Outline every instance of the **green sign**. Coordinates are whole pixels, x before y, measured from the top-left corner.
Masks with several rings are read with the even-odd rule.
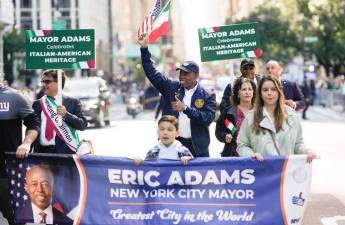
[[[207,28],[198,28],[200,46],[201,60],[202,62],[209,61],[219,60],[240,58],[259,57],[262,55],[262,51],[260,48],[260,41],[259,34],[258,23],[247,23],[243,24],[235,24],[226,26]]]
[[[319,38],[316,36],[308,36],[304,37],[304,42],[309,43],[315,43],[319,41]]]
[[[79,30],[26,30],[26,69],[41,69],[52,68],[50,69],[69,68],[82,69],[95,68],[95,34],[94,30],[88,29],[83,29]]]
[[[54,20],[56,21],[52,21],[52,30],[65,30],[66,28],[66,20]]]

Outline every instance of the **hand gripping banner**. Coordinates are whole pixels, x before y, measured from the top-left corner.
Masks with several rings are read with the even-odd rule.
[[[17,159],[14,154],[6,154],[6,163],[12,201],[17,223],[34,222],[33,215],[34,208],[47,208],[53,211],[50,221],[60,224],[106,225],[110,224],[133,225],[143,224],[147,225],[160,224],[193,224],[284,225],[301,224],[309,193],[311,177],[311,164],[306,164],[306,156],[273,157],[266,158],[264,162],[259,162],[251,158],[192,159],[186,167],[178,161],[161,160],[145,161],[139,166],[135,165],[131,159],[110,157],[65,155],[59,156],[48,154],[34,154],[25,159]],[[32,184],[32,176],[36,178],[37,183],[42,185],[38,188],[46,188],[46,195],[35,199],[32,191],[36,186]],[[37,181],[46,179],[41,183]]]

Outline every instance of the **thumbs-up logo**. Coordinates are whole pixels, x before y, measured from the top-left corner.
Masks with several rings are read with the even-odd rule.
[[[302,197],[302,191],[301,193],[300,191],[299,196],[293,196],[292,200],[292,204],[299,205],[299,206],[303,206],[305,202],[305,198]]]

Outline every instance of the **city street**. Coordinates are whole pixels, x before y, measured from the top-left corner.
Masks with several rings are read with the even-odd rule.
[[[338,225],[345,224],[345,178],[343,174],[345,167],[344,161],[345,155],[344,149],[345,141],[343,134],[345,126],[345,114],[341,114],[331,109],[317,106],[311,108],[307,113],[309,120],[303,120],[303,130],[306,146],[315,151],[321,158],[313,162],[313,175],[311,189],[311,196],[309,200],[304,220],[302,225]],[[118,103],[113,105],[113,116],[111,125],[102,129],[91,128],[79,133],[82,138],[93,140],[96,155],[101,155],[123,157],[145,156],[147,150],[153,146],[157,139],[156,128],[156,123],[154,120],[154,112],[142,112],[135,120],[126,114],[124,105]],[[210,126],[211,140],[210,151],[211,157],[220,157],[219,153],[222,149],[223,145],[217,141],[214,135],[215,123]]]
[[[172,224],[199,223],[277,225],[277,221],[285,225],[345,225],[345,22],[345,0],[187,0],[146,0],[139,1],[117,0],[0,0],[0,225],[10,225],[16,223],[73,224]],[[224,153],[233,153],[235,141],[229,141],[242,124],[244,116],[251,108],[265,107],[264,117],[258,112],[242,131],[248,135],[239,137],[265,156],[263,161],[257,153],[254,158],[220,159],[224,145],[215,136],[216,121],[209,126],[210,137],[209,158],[199,171],[198,159],[183,168],[173,162],[163,162],[162,172],[147,168],[136,169],[130,164],[136,156],[144,159],[148,151],[157,145],[158,137],[154,108],[158,106],[164,113],[177,115],[182,111],[193,118],[180,117],[181,142],[188,147],[193,136],[193,147],[198,156],[205,155],[205,141],[209,142],[207,121],[214,108],[222,108],[224,103],[239,105],[219,122],[225,131],[218,128],[216,134],[228,141]],[[26,158],[29,153],[79,153],[90,152],[88,143],[93,145],[94,155],[101,156],[99,164],[104,165],[106,157],[118,157],[110,164],[120,168],[88,167],[89,163],[98,163],[96,156],[81,158],[63,166],[54,156],[52,167],[48,157],[34,156]],[[160,142],[157,146],[159,152],[152,151],[153,158],[180,159],[182,164],[189,164],[182,145],[175,142],[166,148]],[[169,144],[177,136],[173,121],[159,125],[159,136]],[[301,131],[307,149],[316,153],[317,157],[311,164],[306,164],[313,155],[306,151],[307,156],[278,158],[274,155],[301,151]],[[313,104],[306,113],[298,112],[302,122],[286,113],[282,113],[284,102],[299,112],[305,105]],[[175,184],[177,193],[198,191],[200,196],[183,195],[172,196]],[[6,151],[16,151],[16,157],[25,159],[8,159]],[[34,196],[40,186],[46,196]],[[76,196],[75,201],[62,190],[68,190]],[[172,134],[165,138],[163,128]],[[178,169],[166,169],[171,163]],[[273,154],[272,166],[267,158]],[[104,199],[99,198],[97,193],[104,193]],[[125,161],[127,170],[119,166]],[[99,174],[107,176],[100,180]]]

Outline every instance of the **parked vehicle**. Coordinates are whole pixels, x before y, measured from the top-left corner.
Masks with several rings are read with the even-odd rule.
[[[89,78],[72,79],[67,81],[64,90],[64,94],[77,98],[81,101],[82,106],[82,110],[85,116],[90,123],[94,123],[96,127],[102,127],[110,124],[111,120],[111,109],[110,92],[105,80],[101,78],[97,77],[87,77]]]

